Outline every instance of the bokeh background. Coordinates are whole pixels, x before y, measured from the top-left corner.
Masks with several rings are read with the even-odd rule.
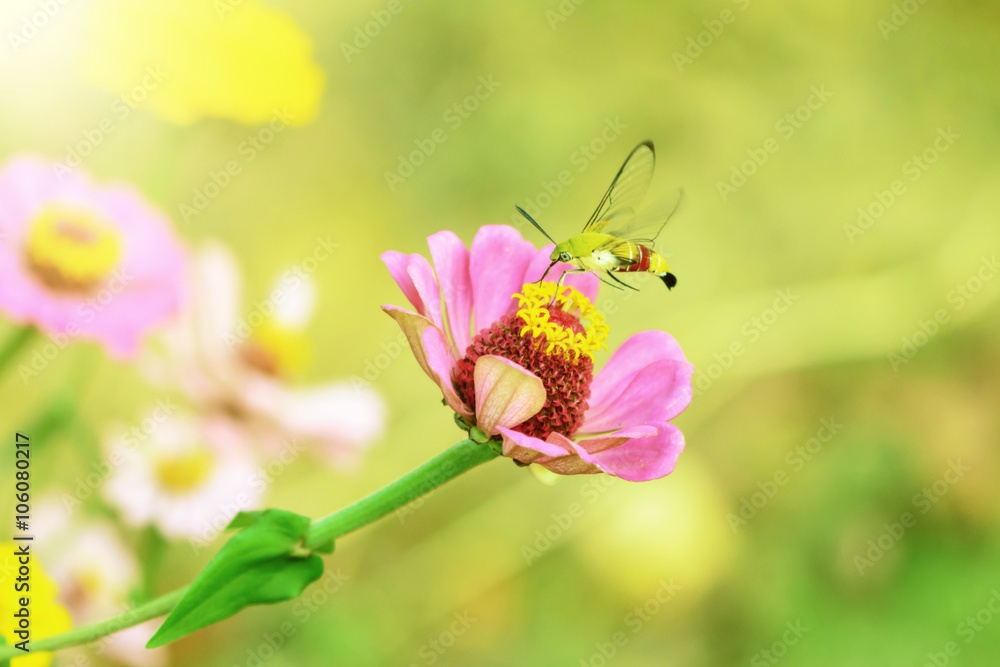
[[[812,665],[994,665],[1000,652],[1000,453],[1000,372],[997,255],[1000,245],[1000,9],[993,3],[839,2],[438,2],[318,3],[267,1],[308,36],[323,82],[313,121],[306,114],[248,160],[238,147],[267,123],[223,117],[171,118],[141,103],[82,162],[99,180],[129,180],[168,214],[191,247],[211,238],[231,246],[244,268],[248,308],[282,271],[312,255],[320,238],[332,237],[338,249],[315,269],[319,300],[303,382],[355,378],[379,390],[389,405],[388,430],[354,471],[336,472],[299,460],[269,487],[265,504],[319,517],[389,482],[462,437],[379,305],[405,302],[378,257],[385,249],[426,253],[425,237],[448,228],[469,242],[482,224],[516,224],[514,204],[527,206],[555,237],[579,230],[631,147],[645,138],[657,142],[656,189],[685,188],[684,204],[659,241],[680,283],[670,294],[655,280],[633,295],[603,288],[597,304],[609,317],[612,349],[635,331],[658,327],[674,334],[696,367],[694,402],[678,420],[688,446],[672,476],[644,484],[577,476],[548,483],[504,460],[480,468],[339,544],[326,569],[344,579],[332,595],[306,591],[304,602],[253,608],[168,648],[175,665]],[[123,83],[87,68],[156,39],[196,53],[203,36],[132,34],[128,22],[110,25],[108,3],[62,3],[38,33],[16,49],[9,39],[45,2],[5,2],[2,17],[0,156],[29,150],[57,160],[109,115]],[[91,376],[80,408],[97,435],[111,423],[134,423],[158,394],[132,365],[111,362],[93,345],[77,345],[29,385],[10,372],[0,382],[6,432],[30,420],[73,373]],[[36,491],[57,495],[91,464],[76,435],[64,432],[35,459]],[[182,542],[168,549],[157,586],[163,592],[188,582],[222,542],[196,555]],[[230,159],[243,169],[195,216],[183,212]],[[255,4],[218,2],[212,7],[222,25]],[[191,60],[245,57],[224,48]],[[916,519],[900,533],[895,525],[907,511]],[[91,664],[114,664],[90,651]],[[96,29],[87,15],[105,11]],[[259,70],[280,67],[264,56]]]

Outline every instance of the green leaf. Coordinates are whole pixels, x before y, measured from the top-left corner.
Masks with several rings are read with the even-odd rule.
[[[299,596],[305,588],[323,574],[323,560],[318,556],[302,549],[300,545],[309,531],[310,519],[290,512],[271,509],[259,514],[254,522],[231,538],[194,581],[187,592],[147,644],[147,648],[155,648],[167,644],[209,625],[229,617],[250,605],[282,602]]]
[[[233,530],[246,528],[256,523],[264,513],[264,511],[256,511],[238,512],[236,515],[226,527],[227,530]]]
[[[239,512],[227,526],[226,530],[243,529],[252,525],[259,520],[264,511],[255,511]],[[328,555],[334,553],[334,540],[331,540],[311,548],[312,553],[319,553]]]

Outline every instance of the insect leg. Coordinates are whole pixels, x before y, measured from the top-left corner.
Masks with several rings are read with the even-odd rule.
[[[560,277],[557,283],[556,289],[551,302],[549,303],[553,303],[555,299],[555,295],[557,295],[560,293],[564,278],[568,274],[575,274],[584,273],[588,272],[588,269],[583,269],[580,268],[576,269],[569,269],[564,271]]]
[[[562,275],[561,275],[557,284],[556,293],[558,293],[561,288],[564,279],[567,274],[575,274],[584,273],[588,272],[588,269],[583,269],[580,268],[576,269],[569,269],[564,271]]]
[[[601,282],[609,286],[618,290],[623,291],[623,288],[610,282],[609,282],[597,274],[595,274]],[[622,281],[618,281],[616,282],[620,282]]]
[[[607,275],[611,278],[616,282],[625,287],[633,290],[637,291],[639,289],[622,281],[615,276],[610,271],[606,271]]]

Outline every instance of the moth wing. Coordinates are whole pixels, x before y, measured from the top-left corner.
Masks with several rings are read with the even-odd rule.
[[[650,205],[644,208],[636,215],[628,218],[610,222],[601,232],[622,240],[636,242],[652,248],[657,238],[667,223],[678,209],[684,192],[679,189],[657,199]]]
[[[651,183],[655,164],[655,148],[650,140],[637,145],[628,156],[584,228],[583,232],[595,232],[608,233],[607,228],[613,224],[622,224],[636,215],[636,210],[647,192]]]

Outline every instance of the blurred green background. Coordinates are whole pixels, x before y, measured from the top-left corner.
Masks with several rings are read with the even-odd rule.
[[[426,253],[425,237],[446,228],[468,241],[485,224],[511,224],[514,204],[544,206],[536,216],[556,238],[579,230],[631,147],[645,138],[657,142],[656,188],[684,187],[684,204],[659,241],[680,283],[670,294],[652,281],[636,294],[603,290],[597,302],[611,324],[611,349],[639,329],[662,328],[674,334],[697,369],[695,401],[677,421],[688,442],[675,474],[650,484],[571,476],[549,486],[503,459],[435,491],[424,502],[341,541],[326,568],[347,578],[330,597],[308,590],[303,601],[248,611],[170,647],[172,665],[254,665],[268,637],[289,621],[293,630],[266,665],[852,665],[997,664],[1000,580],[1000,409],[996,254],[1000,248],[1000,6],[985,2],[920,3],[638,2],[404,2],[363,49],[345,49],[388,3],[273,2],[310,34],[327,80],[317,120],[279,134],[205,210],[185,222],[180,209],[258,128],[218,119],[176,127],[140,110],[121,122],[84,164],[97,178],[131,180],[168,213],[188,242],[217,237],[232,246],[244,264],[249,298],[260,298],[284,268],[311,256],[317,237],[333,236],[340,249],[314,273],[321,291],[307,381],[363,375],[383,352],[393,359],[371,382],[390,402],[390,430],[356,473],[333,474],[300,461],[273,486],[266,504],[320,517],[389,482],[461,438],[448,411],[409,353],[398,351],[398,328],[378,307],[406,302],[378,258],[386,249]],[[3,52],[0,155],[27,150],[57,158],[106,114],[115,96],[80,79],[72,57],[86,3],[72,4],[24,49]],[[101,361],[83,407],[95,425],[133,422],[154,396],[132,367]],[[100,354],[83,345],[53,362],[58,369],[24,389],[15,375],[2,379],[5,421],[33,414],[73,366]],[[86,466],[67,436],[35,465],[54,493]],[[188,582],[207,557],[179,545],[170,552],[164,590]],[[390,186],[385,177],[439,127],[447,138],[402,182]],[[482,77],[494,89],[462,117],[452,108],[474,94]],[[34,3],[4,9],[5,34]],[[917,518],[898,538],[892,534],[905,511]],[[557,196],[547,198],[563,170],[572,178]]]

